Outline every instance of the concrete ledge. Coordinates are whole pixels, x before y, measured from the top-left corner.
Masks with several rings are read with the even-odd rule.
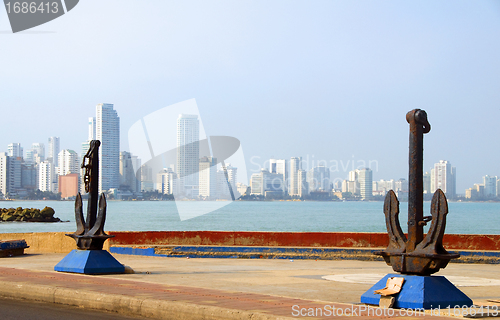
[[[206,306],[173,301],[150,299],[140,299],[126,295],[101,293],[89,290],[77,290],[36,284],[22,283],[14,283],[6,281],[0,281],[0,296],[18,299],[23,299],[50,303],[54,303],[91,309],[107,311],[127,315],[139,316],[157,319],[184,319],[188,320],[203,319],[213,320],[222,319],[268,320],[275,319],[297,319],[292,317],[279,317],[268,314],[256,312],[249,312],[241,310],[224,308],[213,306]]]
[[[0,240],[25,240],[29,248],[25,249],[25,253],[68,253],[77,247],[75,240],[64,235],[71,232],[43,232],[41,233],[0,233]],[[105,241],[103,249],[107,250],[109,249],[110,241]]]
[[[330,260],[351,260],[374,261],[383,261],[382,257],[374,255],[374,252],[386,249],[384,248],[335,248],[295,247],[256,247],[234,246],[178,246],[159,245],[155,246],[110,246],[110,253],[119,254],[164,257],[193,258],[226,258],[267,259]],[[450,260],[454,263],[475,263],[500,264],[500,251],[457,251],[461,255],[459,259]]]

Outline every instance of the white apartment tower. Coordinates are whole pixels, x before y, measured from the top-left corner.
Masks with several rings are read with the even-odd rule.
[[[176,172],[180,181],[179,191],[184,194],[189,198],[195,198],[198,196],[199,178],[199,121],[197,115],[179,114],[177,121],[177,151]]]
[[[307,180],[307,171],[303,170],[298,170],[297,174],[298,188],[298,195],[299,197],[303,197],[309,194],[309,188]]]
[[[217,198],[217,159],[212,157],[202,157],[199,161],[199,197],[206,199],[213,199]]]
[[[88,140],[94,140],[96,136],[96,117],[89,117],[88,130]]]
[[[116,112],[113,108],[113,104],[100,103],[96,106],[95,139],[100,141],[101,143],[99,150],[99,192],[106,191],[112,188],[118,188],[120,175],[119,172],[120,124],[120,120]]]
[[[54,165],[49,161],[47,160],[39,164],[38,187],[39,191],[44,191],[53,192]]]
[[[56,168],[58,165],[58,155],[60,151],[60,138],[58,137],[50,137],[48,140],[48,149],[47,160],[51,161],[54,165]]]
[[[483,177],[484,191],[484,193],[485,197],[489,198],[491,197],[495,197],[497,193],[496,187],[497,183],[497,177],[495,176],[491,176],[487,175]]]
[[[176,185],[177,181],[175,172],[170,168],[166,168],[161,171],[161,172],[157,174],[157,179],[156,190],[163,194],[175,194],[176,192]]]
[[[440,160],[440,162],[435,164],[433,169],[431,171],[431,192],[434,193],[437,189],[441,189],[445,194],[447,198],[454,199],[456,196],[456,168],[451,166],[449,162],[444,160]]]
[[[292,157],[290,161],[290,176],[289,191],[289,195],[292,196],[298,196],[302,193],[299,189],[300,185],[300,183],[298,179],[298,171],[302,169],[302,158],[300,157]]]
[[[66,149],[61,151],[58,155],[58,175],[63,176],[68,174],[75,173],[80,174],[79,158],[77,153],[72,150]]]

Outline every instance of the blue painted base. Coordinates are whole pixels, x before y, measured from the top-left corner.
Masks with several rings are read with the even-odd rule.
[[[125,269],[124,265],[120,264],[107,250],[73,250],[60,261],[54,268],[54,271],[89,274],[109,274],[124,273]]]
[[[472,300],[457,288],[443,276],[424,276],[393,274],[388,274],[361,296],[361,302],[366,304],[379,305],[380,295],[372,293],[376,290],[382,289],[386,286],[388,277],[401,277],[405,278],[402,289],[399,293],[395,295],[396,299],[393,308],[424,308],[424,309],[453,307],[457,305],[461,307],[473,305]]]

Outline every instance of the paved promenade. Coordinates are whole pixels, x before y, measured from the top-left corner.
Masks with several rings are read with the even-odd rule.
[[[302,315],[309,319],[345,318],[331,315],[332,309],[337,314],[352,314],[365,319],[397,317],[399,310],[394,310],[393,316],[385,310],[358,305],[360,296],[384,275],[393,271],[386,263],[375,261],[333,261],[254,259],[198,259],[170,258],[114,255],[119,261],[135,270],[134,274],[92,276],[54,272],[53,267],[66,255],[62,254],[31,254],[22,256],[0,259],[0,295],[99,309],[158,319],[298,319]],[[451,264],[439,274],[445,276],[478,304],[500,306],[500,274],[498,265],[480,264]],[[409,315],[405,319],[438,319],[448,315],[442,309],[440,314]]]

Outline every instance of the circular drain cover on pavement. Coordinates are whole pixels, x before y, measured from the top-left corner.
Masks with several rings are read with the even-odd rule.
[[[330,275],[322,276],[323,279],[333,281],[353,283],[374,284],[376,283],[386,275],[384,274],[339,274],[335,275]],[[494,279],[480,278],[474,277],[452,276],[446,276],[447,279],[456,286],[459,287],[484,286],[500,286],[500,280]]]

